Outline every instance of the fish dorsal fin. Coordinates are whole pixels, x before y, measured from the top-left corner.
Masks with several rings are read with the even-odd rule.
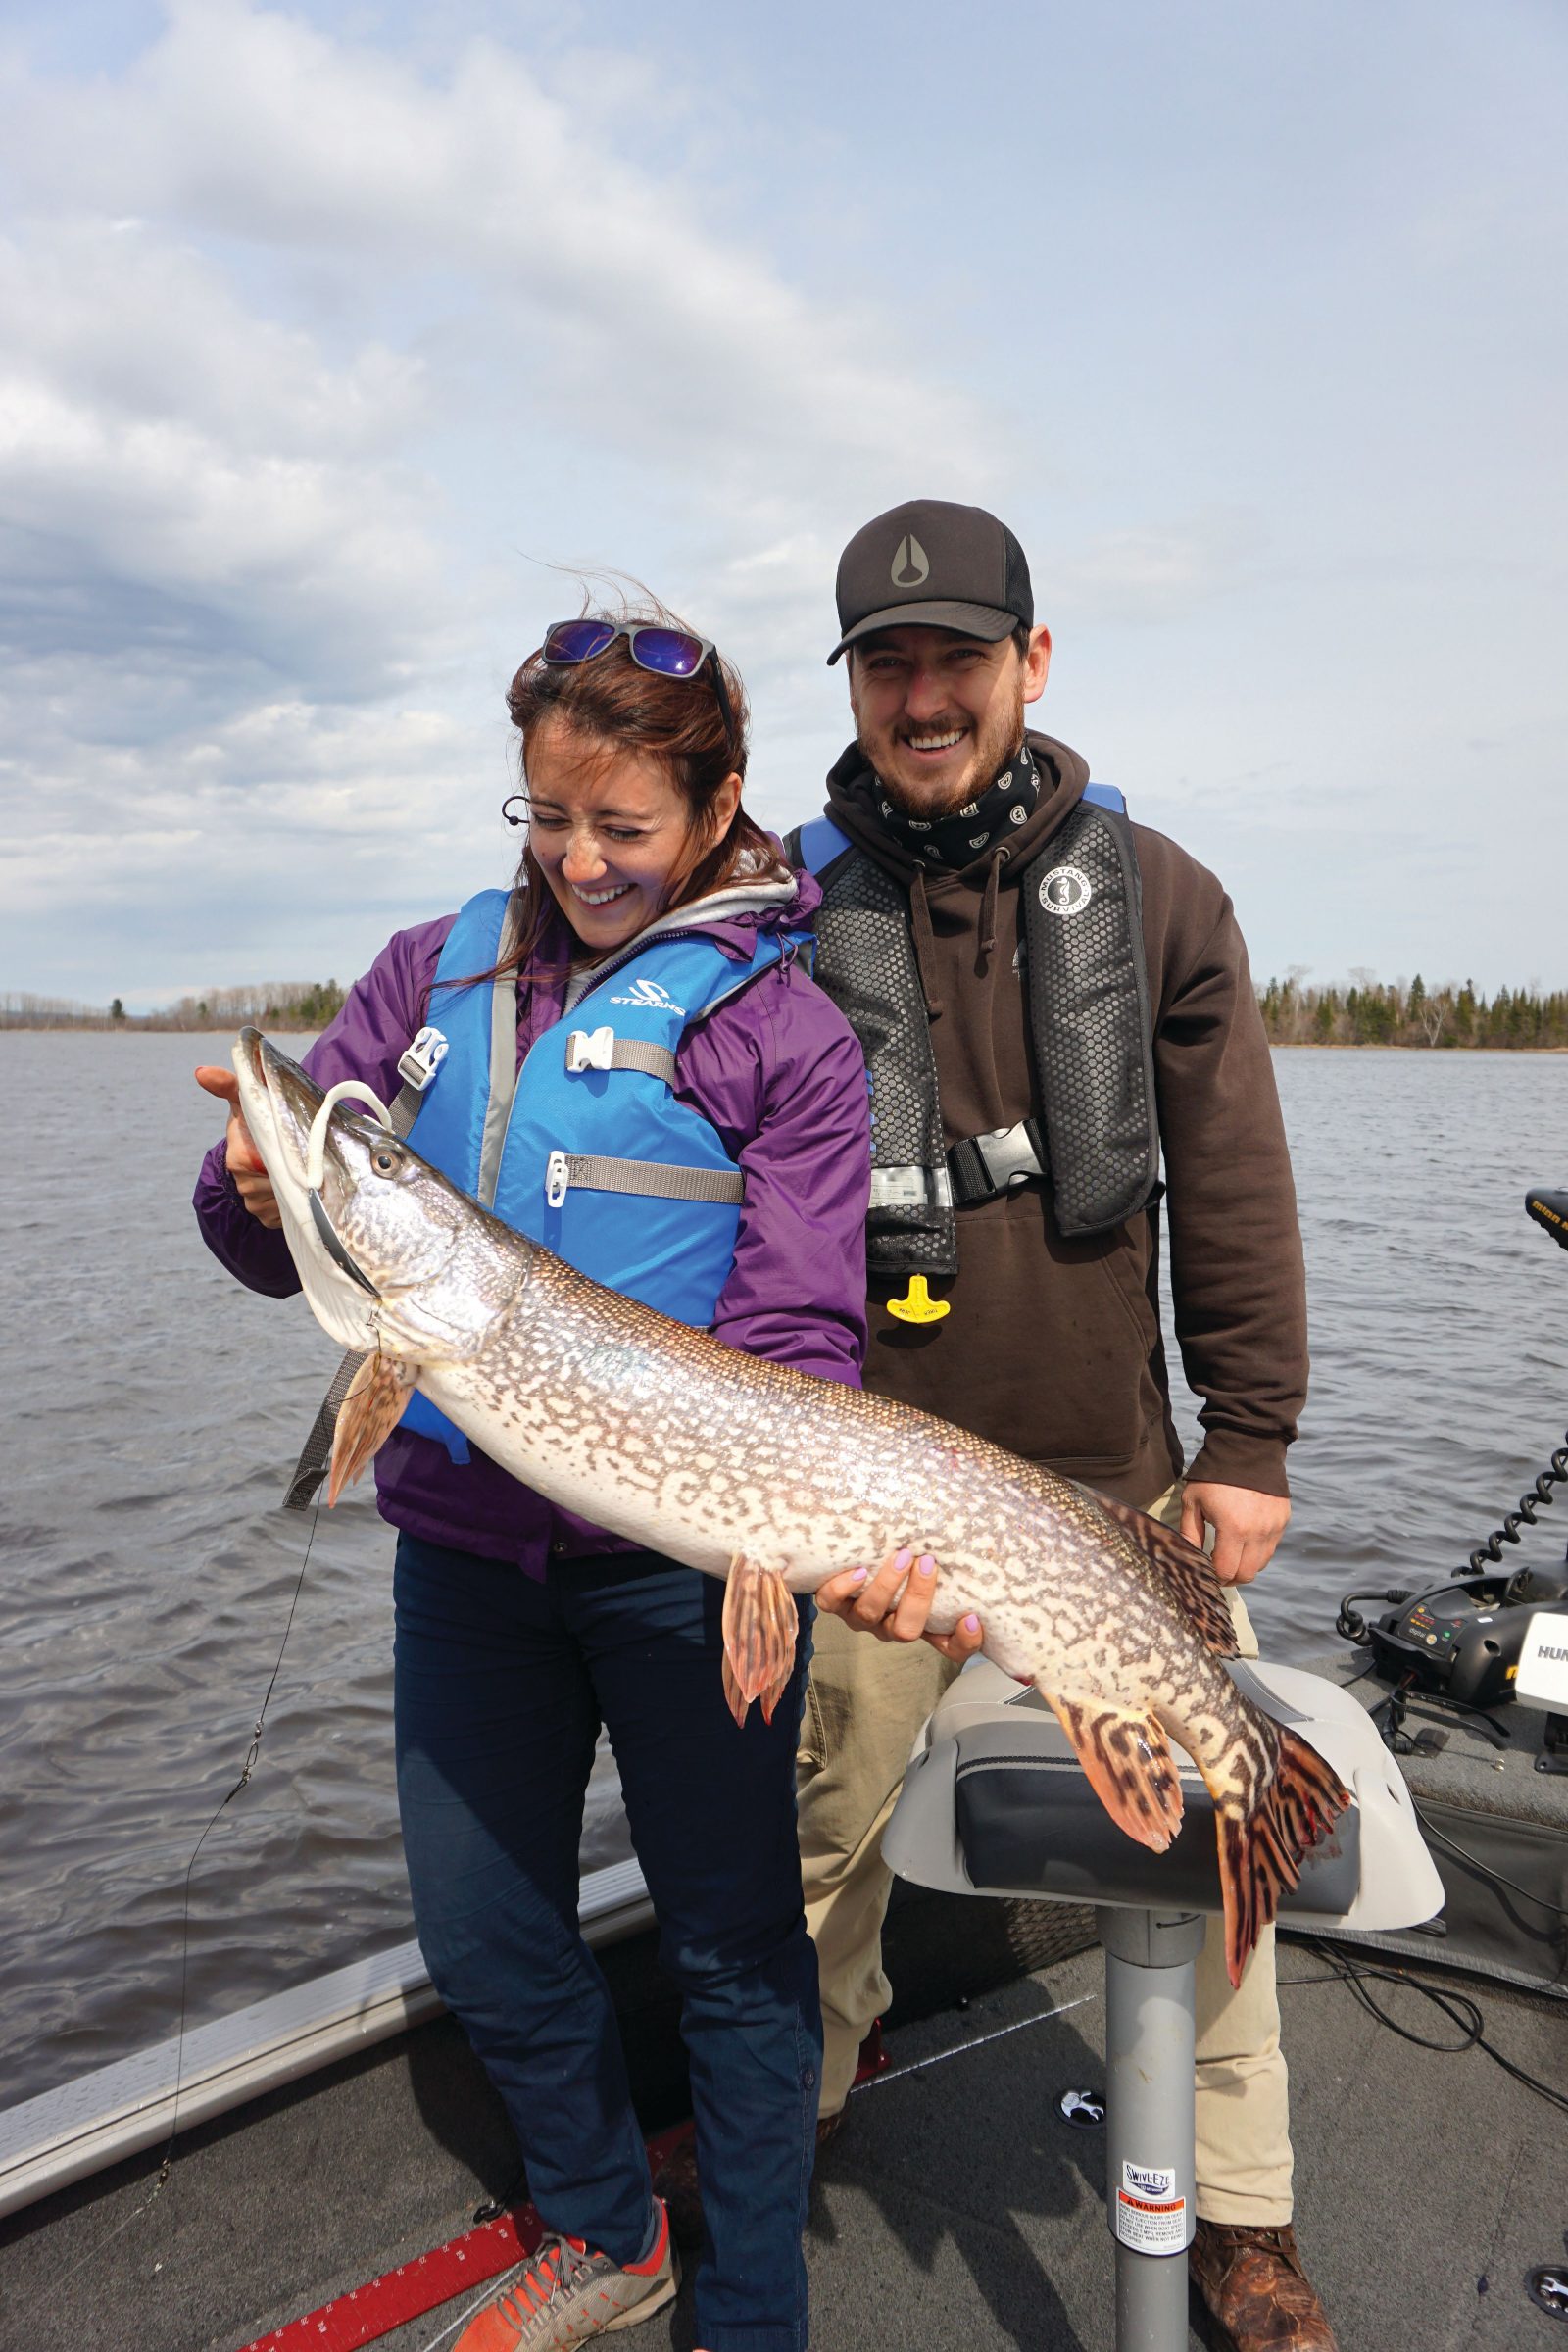
[[[1207,1555],[1176,1532],[1131,1506],[1110,1499],[1091,1489],[1090,1497],[1129,1538],[1142,1555],[1157,1570],[1189,1617],[1208,1649],[1218,1657],[1235,1657],[1240,1651],[1231,1612]]]

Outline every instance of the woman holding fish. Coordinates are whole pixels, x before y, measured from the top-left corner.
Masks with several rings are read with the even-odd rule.
[[[608,1725],[667,1966],[680,1984],[709,2233],[697,2278],[697,2340],[709,2352],[803,2352],[808,2336],[802,2233],[812,2162],[820,2050],[815,1965],[801,1907],[793,1773],[809,1634],[778,1705],[736,1729],[722,1687],[721,1585],[555,1507],[476,1449],[417,1396],[375,1458],[380,1511],[396,1529],[396,1714],[400,1805],[416,1923],[432,1980],[468,2034],[509,2109],[549,2235],[536,2257],[468,2326],[461,2352],[541,2352],[648,2316],[676,2291],[667,2219],[653,2196],[610,1998],[577,1926],[578,1840],[595,1738]],[[849,1025],[812,984],[803,951],[819,895],[742,808],[747,715],[741,683],[710,644],[661,617],[645,623],[591,616],[554,625],[512,682],[509,710],[520,734],[529,828],[516,885],[394,937],[305,1060],[320,1087],[357,1079],[389,1102],[412,1074],[421,1090],[410,1143],[468,1191],[600,1282],[757,1355],[854,1386],[864,1341],[863,1223],[869,1173],[865,1068]],[[274,1296],[299,1289],[269,1179],[236,1108],[199,1179],[195,1203],[209,1247],[243,1283]],[[235,1104],[233,1076],[210,1069],[201,1080]]]

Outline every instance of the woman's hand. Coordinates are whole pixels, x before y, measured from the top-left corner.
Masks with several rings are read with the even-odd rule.
[[[814,1595],[817,1607],[835,1615],[854,1630],[867,1632],[885,1642],[908,1642],[921,1639],[953,1661],[961,1665],[982,1647],[983,1629],[977,1615],[968,1613],[951,1633],[944,1635],[926,1631],[938,1580],[936,1559],[927,1553],[915,1558],[911,1547],[890,1552],[874,1575],[863,1568],[845,1571],[827,1580]]]
[[[230,1112],[225,1135],[225,1163],[245,1209],[267,1228],[279,1229],[283,1219],[267,1170],[238,1105],[238,1081],[233,1072],[215,1065],[201,1065],[194,1072],[198,1084],[210,1094],[228,1102]]]

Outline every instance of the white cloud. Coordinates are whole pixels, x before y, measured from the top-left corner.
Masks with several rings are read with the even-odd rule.
[[[640,570],[736,645],[773,729],[819,721],[835,546],[874,506],[930,483],[935,451],[955,495],[983,489],[1004,454],[995,419],[938,382],[881,319],[823,309],[732,235],[683,163],[631,153],[634,126],[660,117],[647,67],[569,59],[551,89],[520,56],[476,41],[440,75],[237,0],[188,0],[126,71],[86,84],[5,68],[20,222],[0,258],[0,629],[8,663],[0,704],[5,903],[81,908],[133,949],[148,910],[207,882],[241,928],[244,906],[279,906],[302,861],[376,902],[438,871],[466,879],[454,829],[490,811],[506,786],[497,688],[519,653],[513,615],[538,599],[524,557],[592,551]],[[17,985],[42,984],[62,943],[49,921],[11,929]],[[83,861],[78,826],[112,808],[116,855]],[[441,850],[418,854],[433,808],[442,811]]]
[[[12,661],[89,641],[95,653],[181,646],[193,663],[214,656],[263,663],[286,680],[330,681],[337,692],[382,690],[411,660],[416,635],[431,626],[437,556],[426,527],[428,497],[385,453],[414,403],[414,369],[371,348],[340,370],[326,367],[302,336],[247,315],[205,262],[160,245],[144,232],[79,224],[0,247],[0,489],[13,603],[7,633]]]
[[[680,467],[707,468],[710,501],[768,512],[808,482],[818,499],[841,480],[863,505],[867,475],[899,486],[938,449],[978,483],[1003,460],[995,421],[965,396],[943,391],[883,319],[825,312],[706,216],[701,190],[649,172],[622,151],[625,98],[589,113],[552,95],[521,59],[485,41],[468,44],[440,82],[385,56],[334,41],[296,21],[223,0],[181,0],[162,37],[121,85],[31,95],[22,164],[33,187],[116,213],[149,214],[283,253],[351,255],[369,276],[364,300],[420,271],[467,275],[505,315],[524,363],[521,398],[560,417],[590,420],[594,438]]]

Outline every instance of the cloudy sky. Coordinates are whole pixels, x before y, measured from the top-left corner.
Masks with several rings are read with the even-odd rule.
[[[809,812],[845,733],[842,674],[825,669],[838,546],[871,513],[919,492],[990,503],[1022,537],[1058,649],[1042,719],[1230,883],[1260,970],[1568,984],[1563,909],[1568,192],[1568,21],[1557,2],[1135,0],[954,10],[927,0],[798,0],[786,13],[699,0],[259,6],[242,0],[8,0],[0,30],[0,986],[146,1006],[213,984],[352,975],[391,930],[511,871],[504,681],[576,589],[551,566],[613,565],[649,581],[732,653],[757,705],[753,803],[779,826]]]

